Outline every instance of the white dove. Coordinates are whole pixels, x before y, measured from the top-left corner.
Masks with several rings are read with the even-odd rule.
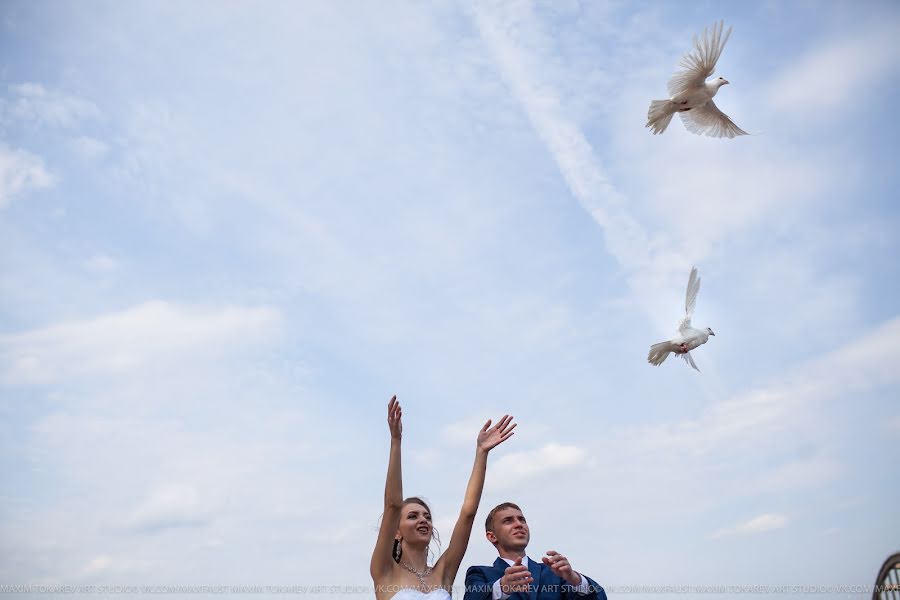
[[[698,329],[691,326],[691,318],[695,307],[697,295],[700,287],[700,278],[696,267],[692,267],[687,287],[685,308],[686,314],[679,324],[679,334],[673,339],[652,345],[648,355],[648,361],[655,366],[662,364],[671,352],[678,354],[693,368],[699,372],[698,368],[690,355],[690,351],[707,342],[710,336],[715,336],[714,332],[708,327]]]
[[[716,64],[731,32],[731,26],[722,37],[723,21],[712,26],[711,33],[705,28],[701,39],[693,38],[694,50],[683,57],[679,65],[684,69],[672,76],[668,84],[669,100],[653,100],[649,106],[647,127],[655,134],[661,134],[666,130],[674,113],[678,112],[687,130],[695,134],[731,138],[748,133],[741,129],[725,114],[716,105],[712,100],[721,86],[730,83],[722,77],[705,82],[714,72]]]

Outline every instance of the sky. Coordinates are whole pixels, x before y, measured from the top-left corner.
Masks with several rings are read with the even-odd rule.
[[[533,2],[518,0],[411,2],[39,2],[3,0],[0,14],[0,584],[343,585],[319,597],[362,597],[348,587],[370,585],[368,566],[379,522],[389,442],[385,405],[396,393],[404,410],[404,493],[428,498],[445,545],[460,507],[482,423],[514,414],[517,434],[490,454],[486,488],[462,568],[495,560],[479,524],[491,507],[508,499],[522,506],[532,528],[531,557],[556,549],[616,597],[662,598],[627,586],[722,585],[830,585],[820,598],[869,597],[836,586],[871,585],[884,558],[900,549],[900,404],[900,234],[897,99],[900,95],[900,6],[893,2]],[[693,36],[722,18],[733,30],[716,70],[729,81],[715,101],[749,136],[728,140],[690,135],[677,117],[660,137],[643,128],[650,99],[660,98]],[[671,337],[683,313],[685,284],[693,264],[703,278],[693,322],[717,333],[693,354],[701,374],[673,357],[657,368],[645,362],[650,344]]]

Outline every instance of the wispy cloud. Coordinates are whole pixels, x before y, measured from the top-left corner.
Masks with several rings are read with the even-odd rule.
[[[606,486],[596,500],[618,514],[637,518],[651,509],[657,514],[668,511],[702,511],[739,499],[809,489],[819,489],[838,479],[847,470],[844,461],[827,448],[833,427],[817,422],[823,406],[837,398],[852,397],[900,383],[900,376],[894,366],[894,358],[900,350],[900,316],[848,342],[843,348],[824,354],[764,385],[706,407],[697,417],[667,423],[618,428],[591,450],[597,458],[596,472],[602,481],[616,480],[617,486]],[[665,486],[668,500],[664,512],[645,491]],[[812,447],[798,452],[795,431],[806,431],[804,439]],[[693,499],[689,510],[681,500]]]
[[[119,266],[119,261],[112,257],[104,253],[98,253],[85,260],[83,264],[88,271],[99,272],[108,272],[115,271]]]
[[[163,484],[153,489],[145,500],[132,514],[127,522],[128,527],[141,532],[154,533],[173,528],[194,527],[199,527],[208,523],[209,519],[208,511],[203,508],[198,490],[192,486],[184,484]]]
[[[635,203],[623,193],[577,122],[567,113],[565,103],[552,83],[558,62],[556,41],[545,32],[530,2],[500,2],[492,3],[473,2],[466,6],[500,73],[556,164],[573,197],[602,229],[607,250],[625,272],[632,297],[650,316],[660,332],[668,333],[675,325],[661,318],[661,298],[668,298],[674,282],[680,287],[693,262],[709,253],[708,232],[717,232],[714,225],[695,236],[702,223],[693,222],[688,225],[685,215],[703,211],[695,205],[701,203],[715,206],[709,213],[744,225],[732,205],[722,202],[718,194],[697,198],[696,190],[706,188],[708,182],[698,187],[691,180],[679,181],[673,185],[662,184],[664,173],[656,168],[643,149],[639,154],[643,172],[635,175],[635,180],[655,188],[651,197],[661,198],[666,189],[679,191],[679,198],[658,201],[665,206],[661,212],[672,215],[676,225],[680,222],[686,225],[682,236],[654,235],[634,212]],[[698,180],[708,173],[707,165],[700,171],[686,167],[680,171],[680,163],[667,157],[658,165],[669,171],[703,173],[697,175]],[[702,157],[715,155],[718,150],[709,148]],[[634,137],[634,123],[627,126],[629,136]],[[620,112],[612,114],[619,122]],[[613,128],[623,126],[615,121]]]
[[[117,372],[136,368],[155,360],[170,360],[186,352],[200,350],[216,353],[228,346],[237,347],[246,343],[268,338],[277,332],[281,317],[279,311],[270,307],[254,308],[232,307],[213,309],[200,309],[180,306],[162,301],[151,301],[128,309],[85,320],[68,322],[21,333],[0,336],[0,355],[6,365],[0,377],[5,382],[29,383],[48,382],[88,373]]]
[[[148,573],[152,567],[152,562],[145,560],[138,560],[103,554],[94,557],[88,560],[81,571],[80,576],[89,579],[96,577],[107,577],[113,574],[125,573],[131,575]]]
[[[784,528],[788,523],[788,519],[785,515],[767,513],[758,516],[738,524],[732,527],[721,529],[712,534],[711,538],[719,538],[727,536],[740,535],[751,535]]]
[[[889,82],[900,67],[900,51],[896,42],[896,34],[900,21],[895,17],[889,17],[886,21],[872,24],[864,30],[842,39],[825,39],[814,46],[795,64],[788,64],[775,78],[769,86],[767,100],[772,109],[781,113],[787,119],[799,119],[805,122],[819,122],[831,118],[846,118],[848,111],[860,103],[860,96],[878,92],[880,82]]]
[[[106,154],[109,149],[109,145],[101,140],[88,136],[80,136],[73,139],[70,144],[74,152],[81,157],[85,159],[93,159],[98,158]]]
[[[506,488],[543,476],[563,471],[567,471],[585,463],[588,457],[587,450],[576,446],[550,443],[536,450],[510,453],[503,456],[491,467],[492,471],[490,482],[491,487]]]
[[[900,316],[849,342],[843,347],[816,358],[768,386],[752,390],[711,406],[699,418],[666,425],[644,427],[626,432],[623,437],[646,449],[687,451],[692,454],[706,454],[727,445],[755,446],[774,429],[781,429],[788,422],[801,417],[813,403],[879,386],[900,383],[900,373],[894,367],[894,358],[900,351]]]
[[[7,207],[13,199],[31,189],[51,187],[56,183],[56,179],[46,168],[41,158],[23,150],[12,149],[0,141],[0,209]]]
[[[79,97],[54,90],[49,90],[39,83],[27,82],[9,85],[9,91],[12,96],[12,100],[6,102],[4,107],[6,113],[13,118],[25,121],[32,121],[44,125],[67,127],[73,127],[85,120],[100,117],[100,112],[97,106],[92,102]]]
[[[649,261],[649,242],[646,232],[627,210],[624,197],[611,183],[592,147],[575,122],[565,116],[560,98],[553,86],[540,81],[542,61],[548,58],[532,52],[530,48],[547,51],[553,48],[553,43],[543,31],[528,2],[499,2],[489,8],[487,3],[474,2],[468,4],[469,11],[502,76],[507,83],[558,166],[572,194],[587,212],[603,229],[608,250],[625,269],[634,270],[646,267]]]
[[[479,415],[444,426],[441,431],[441,438],[448,442],[457,445],[474,444],[477,435],[480,428],[484,426],[486,419],[482,419]]]

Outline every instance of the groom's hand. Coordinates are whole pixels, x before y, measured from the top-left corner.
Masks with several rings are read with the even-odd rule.
[[[551,571],[563,579],[572,586],[578,586],[581,582],[581,575],[574,570],[566,557],[555,551],[551,550],[542,558],[543,563],[549,567]]]
[[[522,559],[520,556],[513,565],[508,567],[504,572],[504,576],[500,580],[501,591],[505,594],[509,595],[519,592],[528,592],[528,586],[533,580],[530,572],[526,566],[522,564]]]

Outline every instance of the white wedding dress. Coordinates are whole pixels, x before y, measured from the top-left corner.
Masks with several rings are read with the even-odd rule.
[[[413,588],[401,588],[392,596],[390,600],[451,600],[451,594],[442,588],[435,589],[427,593],[421,591]]]

